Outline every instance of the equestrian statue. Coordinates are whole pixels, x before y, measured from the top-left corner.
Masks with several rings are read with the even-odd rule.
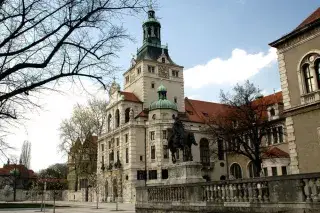
[[[176,116],[172,127],[173,128],[168,130],[168,149],[170,150],[172,158],[172,162],[176,164],[176,158],[177,152],[180,148],[183,152],[183,160],[184,162],[189,161],[193,161],[193,159],[191,149],[192,144],[196,146],[198,145],[195,140],[194,133],[185,130],[182,121],[178,118],[180,117]]]

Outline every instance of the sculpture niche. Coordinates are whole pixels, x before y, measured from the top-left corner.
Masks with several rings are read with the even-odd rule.
[[[173,125],[172,127],[173,128],[168,130],[168,149],[170,150],[172,158],[172,162],[176,164],[176,155],[178,150],[181,149],[183,152],[183,162],[192,161],[193,161],[193,159],[191,149],[192,144],[197,146],[198,145],[195,140],[194,133],[185,130],[184,127],[183,123],[181,121],[177,116]]]

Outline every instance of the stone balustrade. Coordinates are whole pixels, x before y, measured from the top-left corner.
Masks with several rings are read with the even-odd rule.
[[[314,173],[310,174],[303,174],[272,177],[266,177],[249,179],[199,183],[153,186],[141,187],[137,187],[137,193],[136,212],[152,212],[153,208],[158,209],[158,212],[175,212],[189,212],[202,210],[208,212],[214,211],[221,212],[232,212],[238,208],[244,209],[248,207],[248,212],[279,212],[283,211],[294,212],[298,209],[303,212],[307,209],[315,210],[315,212],[320,212],[320,173]]]

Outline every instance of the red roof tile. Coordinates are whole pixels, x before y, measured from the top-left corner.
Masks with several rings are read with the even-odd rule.
[[[271,147],[270,149],[265,152],[262,156],[262,158],[266,159],[267,158],[290,158],[290,157],[288,153],[276,147]]]
[[[148,117],[148,111],[146,110],[144,110],[140,112],[136,117]]]
[[[204,123],[207,117],[213,117],[218,115],[222,113],[226,113],[230,108],[226,107],[228,106],[223,104],[218,103],[195,100],[185,98],[185,107],[187,118],[188,121],[200,123]],[[273,104],[282,102],[282,92],[277,92],[277,93],[266,96],[261,99],[254,101],[254,102],[258,103],[259,101],[263,101],[265,106],[266,105],[271,105]]]
[[[19,171],[22,177],[24,177],[35,178],[36,176],[36,175],[33,170],[28,170],[24,165],[14,164],[10,164],[8,165],[4,165],[4,167],[2,168],[0,168],[0,175],[10,175],[10,171],[14,169],[20,170]]]
[[[294,30],[278,39],[277,40],[270,43],[269,45],[273,47],[279,47],[277,46],[283,43],[289,39],[293,38],[305,32],[311,28],[308,27],[314,26],[318,26],[320,23],[320,7],[319,7],[299,25]]]
[[[141,101],[133,94],[135,93],[127,92],[120,91],[120,94],[124,96],[124,100],[127,101],[136,102],[141,103]]]
[[[296,29],[298,29],[304,27],[309,24],[319,19],[320,19],[320,7],[315,11],[302,22]]]

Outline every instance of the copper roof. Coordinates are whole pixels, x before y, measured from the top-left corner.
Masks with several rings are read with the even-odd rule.
[[[136,102],[141,103],[141,101],[133,94],[135,93],[128,92],[120,91],[120,94],[124,96],[124,100],[127,101]]]

